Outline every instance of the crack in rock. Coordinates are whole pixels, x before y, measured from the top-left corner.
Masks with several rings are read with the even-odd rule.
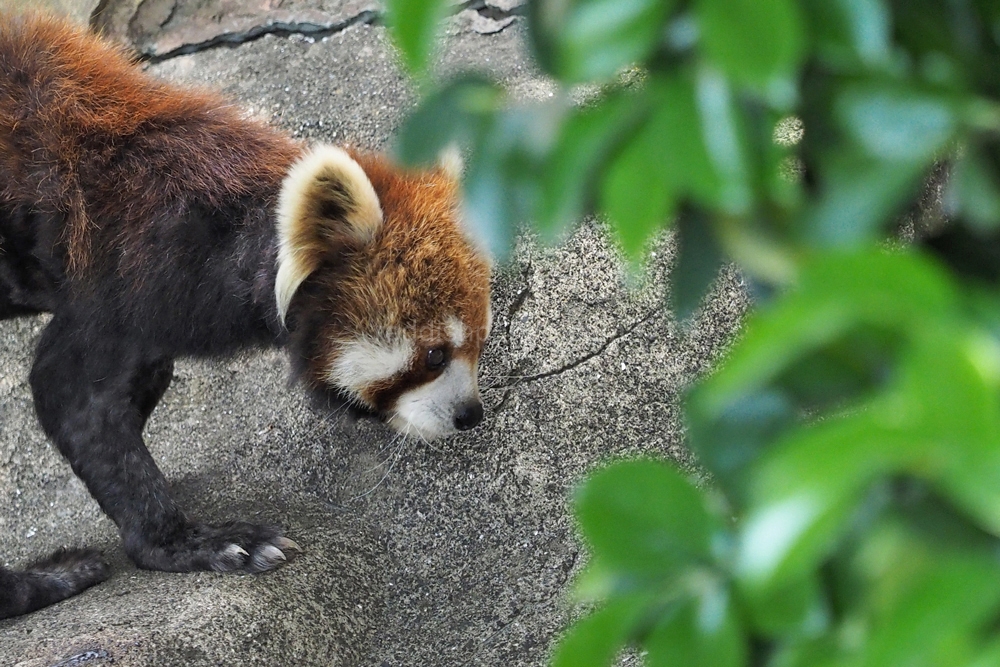
[[[365,10],[356,15],[346,19],[328,23],[276,21],[255,25],[243,31],[221,33],[201,42],[184,44],[161,54],[142,53],[139,59],[151,63],[159,63],[172,58],[222,47],[233,47],[254,41],[270,34],[282,37],[297,35],[315,38],[320,38],[339,33],[354,26],[366,24],[375,24],[381,21],[383,13],[373,10]]]
[[[546,378],[556,376],[576,368],[602,354],[615,342],[634,332],[638,327],[647,322],[661,312],[659,308],[655,308],[629,326],[608,339],[595,350],[577,359],[557,368],[533,375],[520,377],[511,382],[492,386],[487,388],[492,390],[509,388]]]
[[[103,661],[111,658],[110,654],[105,649],[99,649],[95,650],[89,650],[66,659],[52,665],[52,667],[79,667],[93,660],[99,660]]]
[[[513,23],[517,18],[525,14],[525,8],[523,0],[472,0],[460,6],[457,18],[465,24],[463,27],[483,35],[495,34],[503,30]]]
[[[465,10],[472,10],[484,17],[492,20],[499,21],[513,17],[523,16],[526,11],[526,5],[525,0],[468,0],[457,6],[455,13]]]
[[[505,334],[509,341],[511,331],[511,327],[514,320],[515,316],[523,306],[527,299],[531,294],[531,290],[530,286],[526,286],[518,293],[507,310],[507,320],[505,330]]]
[[[185,43],[160,53],[155,52],[155,45],[142,48],[139,55],[140,60],[154,64],[177,57],[222,47],[235,47],[254,41],[268,35],[287,37],[298,35],[313,38],[321,38],[333,35],[358,25],[375,25],[383,23],[386,15],[383,11],[369,9],[347,18],[325,22],[319,21],[269,20],[239,31],[224,31],[200,41]],[[524,0],[470,0],[453,8],[453,15],[468,14],[467,28],[483,35],[494,34],[503,30],[524,14]],[[110,0],[102,0],[92,14],[92,19],[101,15]],[[168,18],[161,23],[161,27],[173,16],[177,7],[175,2]]]
[[[507,387],[497,404],[489,408],[489,411],[495,415],[500,414],[506,407],[509,399],[513,390],[513,387]],[[484,391],[492,388],[486,387]]]
[[[178,9],[178,4],[177,0],[175,0],[172,4],[165,18],[160,22],[160,28],[162,28],[168,24],[173,18],[176,14]]]

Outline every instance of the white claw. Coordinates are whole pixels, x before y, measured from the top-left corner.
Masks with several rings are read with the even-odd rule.
[[[276,547],[272,545],[263,545],[257,552],[255,561],[267,567],[271,567],[279,562],[283,562],[287,560],[284,554]]]
[[[298,552],[302,552],[302,548],[297,543],[290,539],[285,537],[279,537],[274,540],[275,547],[276,546],[283,551],[291,550]]]
[[[234,543],[230,545],[224,550],[223,555],[226,556],[238,556],[249,557],[249,553],[239,545]]]
[[[223,572],[228,571],[241,566],[245,559],[249,557],[249,553],[238,544],[233,543],[226,546],[213,561],[211,566],[214,570]]]

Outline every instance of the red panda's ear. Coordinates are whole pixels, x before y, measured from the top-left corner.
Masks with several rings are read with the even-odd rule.
[[[295,292],[304,280],[319,267],[324,258],[346,246],[361,246],[371,241],[382,224],[383,216],[379,200],[368,177],[359,164],[340,148],[322,144],[309,152],[292,167],[282,185],[277,212],[278,226],[278,267],[275,288],[279,316],[283,322]]]
[[[455,143],[450,143],[440,150],[437,157],[436,170],[455,184],[457,190],[461,190],[461,183],[465,167],[465,161],[461,149]],[[462,215],[459,221],[461,230],[465,238],[487,264],[492,268],[493,260],[485,235],[482,230],[476,228]]]
[[[437,159],[437,167],[442,173],[456,182],[461,181],[465,166],[465,162],[460,148],[455,143],[450,143],[439,151]]]

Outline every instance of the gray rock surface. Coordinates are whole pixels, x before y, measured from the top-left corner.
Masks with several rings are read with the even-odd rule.
[[[111,558],[114,574],[109,581],[75,598],[32,615],[0,622],[0,666],[47,667],[54,665],[338,665],[385,666],[544,665],[554,641],[573,614],[570,584],[586,559],[569,510],[573,488],[588,471],[611,459],[642,454],[670,457],[697,474],[684,448],[679,393],[711,364],[734,333],[748,304],[736,276],[725,277],[696,321],[683,328],[664,313],[664,283],[673,256],[669,238],[656,247],[649,274],[636,286],[598,225],[588,224],[558,248],[544,249],[525,238],[494,280],[495,327],[481,367],[488,421],[471,433],[434,444],[396,439],[384,426],[316,412],[298,387],[290,386],[284,353],[274,349],[229,360],[180,362],[176,378],[147,427],[147,443],[190,513],[213,520],[236,518],[281,522],[306,551],[297,560],[268,575],[165,574],[137,570],[124,556],[115,530],[35,425],[27,379],[32,348],[46,317],[0,321],[0,561],[16,566],[66,544],[98,546]],[[325,36],[267,35],[238,46],[210,48],[150,65],[151,72],[178,81],[221,88],[239,103],[299,136],[381,149],[415,98],[396,65],[383,28],[362,22]],[[460,16],[453,20],[441,54],[445,71],[474,66],[491,70],[521,99],[543,96],[552,87],[532,70],[523,51],[521,22],[484,36]],[[343,7],[350,3],[241,2],[247,14],[250,6]],[[177,17],[192,6],[229,6],[223,1],[178,3]]]
[[[381,8],[377,0],[298,0],[294,3],[271,0],[142,0],[128,23],[127,36],[143,55],[159,58],[219,43],[238,43],[266,32],[295,31],[306,33],[324,32],[344,27],[353,23],[370,21]]]
[[[87,23],[102,2],[101,0],[0,0],[0,11],[19,11],[29,7],[40,6],[49,11],[66,16],[79,23]]]

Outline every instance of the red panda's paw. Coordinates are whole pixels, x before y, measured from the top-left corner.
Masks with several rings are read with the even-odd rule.
[[[242,522],[230,522],[216,525],[202,524],[190,524],[183,529],[182,534],[166,543],[154,545],[142,539],[131,545],[132,540],[126,540],[130,557],[140,567],[147,569],[178,572],[203,571],[257,573],[271,570],[294,558],[302,550],[295,542],[283,536],[280,528],[273,526],[264,526]]]

